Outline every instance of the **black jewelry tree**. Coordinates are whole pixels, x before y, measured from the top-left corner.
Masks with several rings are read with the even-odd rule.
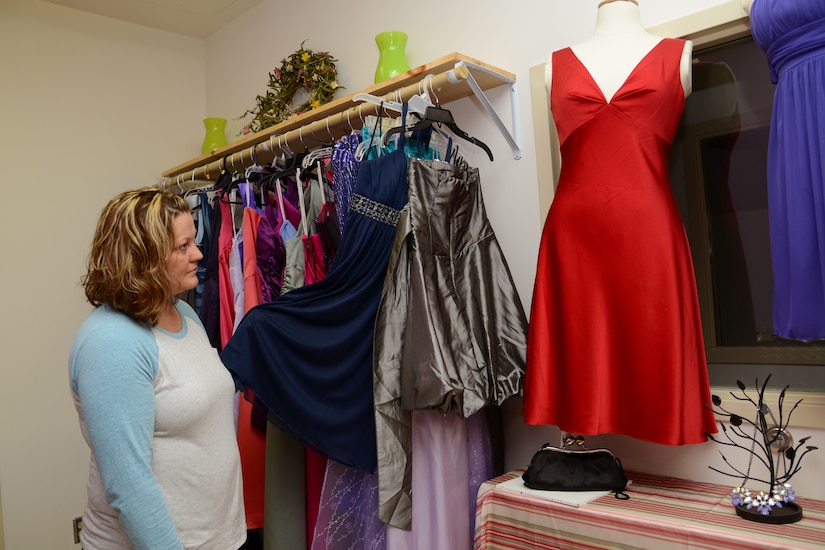
[[[731,412],[722,407],[722,398],[713,394],[711,409],[716,415],[727,419],[730,427],[726,427],[726,423],[720,422],[723,437],[707,434],[709,439],[724,446],[746,450],[749,454],[747,470],[743,471],[732,463],[720,452],[723,459],[729,470],[724,471],[711,466],[710,469],[727,476],[741,478],[741,484],[732,490],[731,496],[737,515],[748,520],[774,524],[781,524],[799,521],[802,517],[802,509],[795,501],[795,494],[789,482],[792,476],[800,470],[802,458],[818,447],[805,445],[810,437],[801,438],[795,447],[788,431],[791,415],[803,399],[796,402],[785,417],[783,407],[788,385],[782,389],[778,398],[777,408],[778,420],[765,402],[764,396],[770,376],[769,374],[762,385],[756,380],[757,395],[756,399],[748,395],[745,384],[737,380],[741,394],[729,392],[735,400],[751,402],[755,408],[754,421]],[[752,493],[746,486],[749,480],[767,484],[768,492],[761,491],[757,494]],[[768,470],[769,476],[757,477],[750,472],[754,459]],[[752,434],[744,428],[749,425],[753,427]],[[773,424],[768,425],[768,416]]]

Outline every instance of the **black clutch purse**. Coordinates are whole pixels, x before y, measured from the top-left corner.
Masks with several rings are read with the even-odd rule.
[[[545,444],[534,455],[530,464],[522,476],[525,485],[532,489],[556,491],[614,491],[617,498],[629,498],[623,491],[627,485],[628,481],[620,461],[612,452],[606,449],[576,450],[560,448]]]

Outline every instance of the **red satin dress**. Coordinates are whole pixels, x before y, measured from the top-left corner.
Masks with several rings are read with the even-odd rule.
[[[550,104],[557,126],[563,161],[557,191],[546,220],[540,246],[529,328],[523,411],[527,424],[553,424],[570,433],[586,435],[614,433],[662,444],[677,445],[706,441],[705,433],[717,431],[713,416],[705,404],[711,401],[693,265],[684,226],[668,181],[668,155],[685,103],[679,68],[685,42],[664,38],[637,65],[611,100],[607,100],[584,65],[569,48],[553,53]]]

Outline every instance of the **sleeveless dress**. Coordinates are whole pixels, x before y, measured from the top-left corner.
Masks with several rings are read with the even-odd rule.
[[[825,3],[821,0],[799,0],[792,2],[757,0],[752,7],[750,17],[754,40],[767,55],[773,80],[776,84],[768,149],[767,170],[772,264],[774,280],[773,318],[774,332],[780,337],[799,340],[825,339],[825,92]]]
[[[268,409],[270,421],[308,446],[341,463],[373,473],[376,466],[376,440],[372,392],[373,331],[399,212],[407,201],[407,160],[402,149],[381,158],[362,162],[346,219],[347,229],[331,267],[323,280],[290,291],[270,303],[262,304],[249,311],[222,352],[221,357],[241,387],[252,390]]]
[[[553,53],[551,101],[561,146],[562,166],[556,195],[547,217],[540,246],[528,334],[523,413],[527,424],[553,424],[568,432],[585,435],[619,433],[655,443],[674,445],[706,441],[705,433],[717,431],[713,416],[705,405],[711,402],[693,265],[685,232],[668,180],[668,153],[685,104],[679,69],[685,41],[664,38],[640,61],[611,100],[607,101],[586,68],[569,48]]]

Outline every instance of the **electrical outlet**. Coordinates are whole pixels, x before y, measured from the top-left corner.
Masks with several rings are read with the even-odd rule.
[[[75,517],[73,520],[73,539],[75,544],[80,543],[80,532],[82,529],[82,517]]]

